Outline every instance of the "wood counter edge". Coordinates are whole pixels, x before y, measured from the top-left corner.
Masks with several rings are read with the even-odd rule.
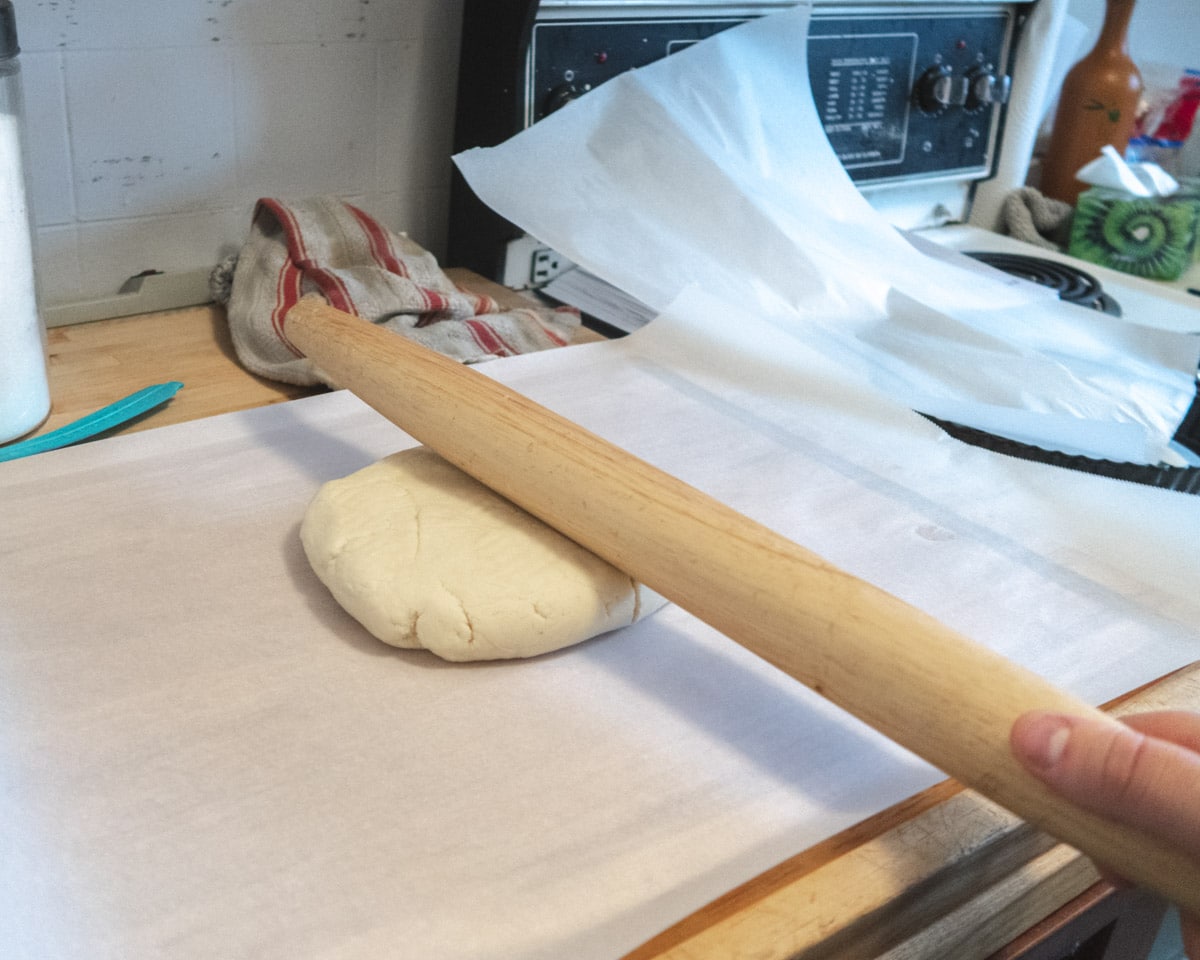
[[[751,956],[759,960],[862,960],[867,957],[909,960],[945,956],[961,960],[985,960],[1016,937],[1094,886],[1099,878],[1094,866],[1076,851],[1040,833],[984,797],[947,782],[926,792],[932,803],[916,809],[910,799],[830,841],[853,847],[822,864],[807,851],[714,901],[626,956],[625,960],[711,960]],[[1200,710],[1200,666],[1198,662],[1122,698],[1108,709],[1115,715],[1162,709]]]

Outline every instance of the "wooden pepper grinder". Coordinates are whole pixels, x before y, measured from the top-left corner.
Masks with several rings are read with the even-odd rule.
[[[1042,163],[1041,191],[1045,195],[1074,205],[1079,194],[1087,186],[1075,178],[1075,173],[1084,165],[1100,156],[1101,149],[1107,144],[1124,153],[1134,129],[1137,110],[1143,87],[1141,75],[1128,53],[1128,29],[1136,0],[1107,0],[1106,13],[1101,33],[1093,49],[1068,72],[1063,84],[1048,148]]]

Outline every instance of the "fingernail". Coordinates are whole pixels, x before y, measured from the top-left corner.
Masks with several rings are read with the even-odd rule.
[[[1048,769],[1057,765],[1065,753],[1071,734],[1070,722],[1062,716],[1051,714],[1038,714],[1022,718],[1015,729],[1014,744],[1027,762],[1039,768]]]
[[[1069,725],[1065,723],[1059,722],[1055,729],[1053,729],[1046,741],[1043,761],[1046,766],[1055,766],[1061,759],[1065,751],[1071,732]]]

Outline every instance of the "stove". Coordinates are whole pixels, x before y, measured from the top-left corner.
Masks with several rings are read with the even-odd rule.
[[[844,168],[874,206],[903,229],[924,228],[958,220],[993,225],[1007,191],[1024,183],[1041,112],[1026,107],[1044,101],[1067,0],[814,0],[806,54],[810,84],[827,138]],[[645,65],[740,23],[797,5],[788,0],[465,0],[454,151],[498,144],[622,72]],[[452,183],[448,259],[515,288],[537,288],[572,265],[483,206],[456,172]]]
[[[1014,271],[1014,275],[1037,283],[1041,269],[1086,275],[1087,280],[1098,284],[1100,298],[1110,298],[1118,312],[1112,313],[1134,323],[1176,332],[1200,334],[1200,294],[1192,291],[1200,291],[1200,260],[1174,282],[1148,280],[1084,261],[1057,250],[1044,248],[969,224],[955,223],[928,230],[917,231],[918,235],[948,249],[963,253],[974,253],[989,260],[1017,263],[1023,258],[1045,262],[1045,267],[1029,266],[1025,272]]]
[[[1068,0],[876,0],[814,0],[806,53],[811,91],[831,148],[867,200],[894,226],[952,252],[969,253],[1026,281],[1053,286],[1066,301],[1138,324],[1176,332],[1200,333],[1199,263],[1174,284],[1143,280],[998,234],[1004,198],[1025,183],[1044,104],[1050,96],[1051,67]],[[646,64],[733,25],[794,5],[794,0],[687,0],[465,0],[455,150],[497,144],[624,70]],[[622,292],[577,276],[570,262],[483,207],[456,172],[451,197],[449,255],[453,261],[513,287],[558,293],[582,287],[595,303],[626,312],[638,306],[622,302]],[[1181,489],[1200,485],[1197,469],[1123,477]],[[1200,452],[1200,403],[1180,429],[1188,447]],[[1057,458],[1063,465],[1111,473],[1109,466],[1080,458]],[[1042,460],[1044,453],[1010,444],[1003,452]],[[967,442],[993,442],[958,430]],[[593,323],[609,334],[615,327]]]

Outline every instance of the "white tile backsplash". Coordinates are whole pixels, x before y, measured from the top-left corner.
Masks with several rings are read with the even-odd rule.
[[[216,23],[230,28],[237,42],[253,44],[270,43],[316,43],[355,40],[381,41],[396,38],[388,29],[405,20],[401,12],[410,4],[390,2],[386,0],[241,0],[222,6],[223,0],[215,0],[218,8],[212,15]]]
[[[232,99],[234,127],[239,148],[241,183],[248,192],[292,197],[308,193],[365,193],[375,186],[375,147],[378,137],[376,105],[378,71],[377,46],[353,42],[312,44],[280,44],[238,48],[233,52],[236,95]]]
[[[349,197],[397,230],[403,230],[440,257],[444,244],[462,0],[119,0],[15,0],[25,85],[32,191],[38,228],[38,256],[44,305],[52,306],[109,296],[130,276],[144,270],[205,270],[241,244],[255,199],[262,196],[302,197],[327,192]]]
[[[394,182],[409,180],[428,185],[448,182],[452,144],[452,125],[445,123],[446,104],[428,96],[424,87],[409,83],[407,78],[415,72],[442,87],[453,87],[456,79],[446,71],[446,60],[417,41],[397,41],[380,45],[378,99],[373,108],[377,119],[376,168],[382,180]]]
[[[85,291],[102,290],[106,295],[116,291],[110,288],[112,278],[126,279],[148,270],[172,271],[188,271],[198,267],[215,265],[225,254],[235,252],[249,224],[253,204],[247,203],[243,207],[157,217],[151,216],[78,225],[77,231],[80,259],[80,282]],[[197,251],[202,251],[203,259],[197,262]]]
[[[227,50],[207,47],[174,47],[157,49],[80,51],[66,56],[67,113],[70,121],[77,219],[81,221],[124,219],[224,206],[236,185],[238,161],[234,148],[234,132],[227,115],[215,107],[233,103],[233,86]]]
[[[120,0],[104,3],[93,0],[13,0],[22,49],[125,49],[212,43],[215,37],[225,39],[208,19],[213,8],[220,6],[222,0]]]
[[[38,223],[46,226],[72,223],[75,218],[75,201],[71,161],[72,150],[65,122],[54,122],[66,114],[64,78],[64,55],[58,52],[33,53],[21,55],[22,83],[26,112],[26,129],[31,166],[31,200]]]
[[[52,226],[41,227],[37,232],[35,256],[40,268],[38,272],[39,291],[43,304],[51,302],[68,303],[89,299],[82,286],[78,244],[78,231],[74,225]]]

